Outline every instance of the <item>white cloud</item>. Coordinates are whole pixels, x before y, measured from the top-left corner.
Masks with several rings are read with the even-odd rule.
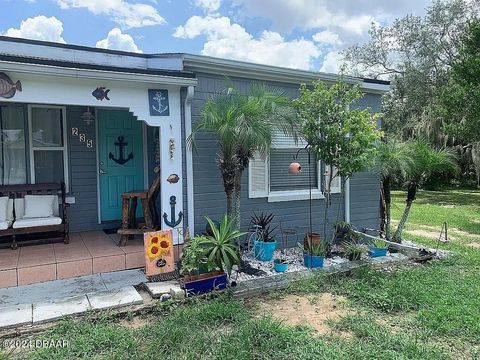
[[[164,24],[166,21],[153,6],[139,3],[132,4],[124,0],[57,0],[57,4],[63,9],[78,8],[86,8],[92,13],[97,15],[101,14],[109,16],[112,20],[120,25],[124,29],[135,28],[154,25]]]
[[[241,26],[231,22],[228,17],[216,17],[208,16],[204,17],[196,16],[189,18],[185,25],[177,27],[174,36],[180,38],[185,38],[192,39],[205,34],[207,39],[201,52],[204,55],[248,61],[265,64],[307,70],[311,68],[313,60],[320,56],[320,51],[312,41],[301,39],[286,41],[279,33],[270,31],[263,31],[258,39],[255,38],[250,34]]]
[[[106,38],[101,40],[96,43],[96,47],[100,48],[132,52],[138,53],[142,53],[142,50],[139,49],[135,43],[133,38],[127,34],[123,34],[119,28],[113,28],[108,34]]]
[[[327,53],[320,69],[321,72],[332,73],[338,73],[343,63],[343,56],[337,51],[333,51],[328,53]]]
[[[343,44],[338,34],[328,30],[324,30],[317,33],[312,36],[312,37],[315,42],[327,45],[331,45],[335,46]]]
[[[48,17],[42,15],[29,18],[21,22],[19,29],[14,28],[10,28],[2,35],[13,37],[47,41],[62,43],[66,43],[62,36],[63,30],[63,23],[55,17]]]
[[[201,8],[208,13],[214,13],[218,11],[221,5],[221,0],[194,0],[194,2],[196,6]]]

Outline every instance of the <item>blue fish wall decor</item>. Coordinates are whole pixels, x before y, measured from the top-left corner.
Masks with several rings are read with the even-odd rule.
[[[110,99],[108,96],[110,89],[106,89],[106,87],[98,87],[92,92],[92,96],[93,96],[98,100],[103,101],[103,99],[110,100]]]

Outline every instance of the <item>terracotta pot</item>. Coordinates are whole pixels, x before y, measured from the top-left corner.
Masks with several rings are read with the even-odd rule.
[[[289,165],[289,170],[288,170],[290,174],[296,174],[301,172],[302,168],[302,167],[299,162],[294,162]]]
[[[321,234],[312,232],[310,235],[310,241],[313,246],[317,245],[320,243],[321,239],[320,235]],[[307,233],[304,238],[304,249],[307,250],[308,250],[308,236],[309,234]]]

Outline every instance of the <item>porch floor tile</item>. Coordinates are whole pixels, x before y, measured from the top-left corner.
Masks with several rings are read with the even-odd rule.
[[[6,249],[0,249],[0,270],[14,269],[17,268],[19,255],[20,253],[20,249],[13,250],[8,248]]]
[[[145,264],[144,259],[143,236],[137,236],[129,241],[125,247],[118,247],[119,236],[115,234],[107,234],[102,231],[87,231],[89,232],[70,233],[70,244],[61,243],[21,246],[17,250],[5,249],[0,249],[0,289],[58,279],[66,279],[103,272],[123,270],[127,268],[131,269],[144,268]]]

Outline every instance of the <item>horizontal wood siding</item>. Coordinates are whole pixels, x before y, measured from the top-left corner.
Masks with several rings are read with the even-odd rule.
[[[75,197],[75,204],[71,204],[67,213],[70,224],[71,231],[77,231],[90,230],[102,228],[98,223],[97,182],[96,147],[95,121],[88,126],[81,118],[82,114],[86,111],[86,107],[76,106],[67,106],[67,127],[69,155],[70,177],[70,193],[67,195]],[[72,136],[71,127],[77,127],[80,134],[84,133],[87,139],[93,139],[93,148],[87,148],[86,143],[80,142],[78,136]],[[94,109],[90,108],[93,113]]]
[[[194,156],[195,227],[197,234],[205,229],[205,215],[218,220],[226,211],[226,199],[220,174],[216,165],[217,143],[215,137],[208,134],[199,134],[196,139],[196,149]],[[247,228],[252,212],[273,212],[276,216],[277,223],[282,222],[282,227],[297,228],[301,240],[309,226],[309,200],[270,203],[264,198],[248,199],[248,170],[243,174],[242,181],[241,208],[241,225],[243,229]],[[372,173],[361,173],[354,176],[351,181],[351,196],[352,222],[359,227],[368,226],[377,226],[379,210],[378,191],[378,176]],[[206,100],[216,92],[225,88],[225,79],[220,76],[198,73],[198,84],[192,104],[192,119],[193,123],[199,120],[202,108]],[[335,222],[344,218],[343,200],[340,194],[334,194],[332,204],[329,210],[327,228],[329,233]],[[313,230],[323,234],[324,200],[313,200]],[[378,111],[380,102],[380,96],[369,94],[359,103],[359,107],[371,107],[374,111]],[[297,97],[299,86],[295,85],[278,83],[271,83],[270,85],[280,88],[290,97]],[[242,91],[246,91],[253,80],[233,78],[235,85]],[[290,237],[287,246],[294,246],[298,239]],[[276,238],[281,239],[278,233]]]

